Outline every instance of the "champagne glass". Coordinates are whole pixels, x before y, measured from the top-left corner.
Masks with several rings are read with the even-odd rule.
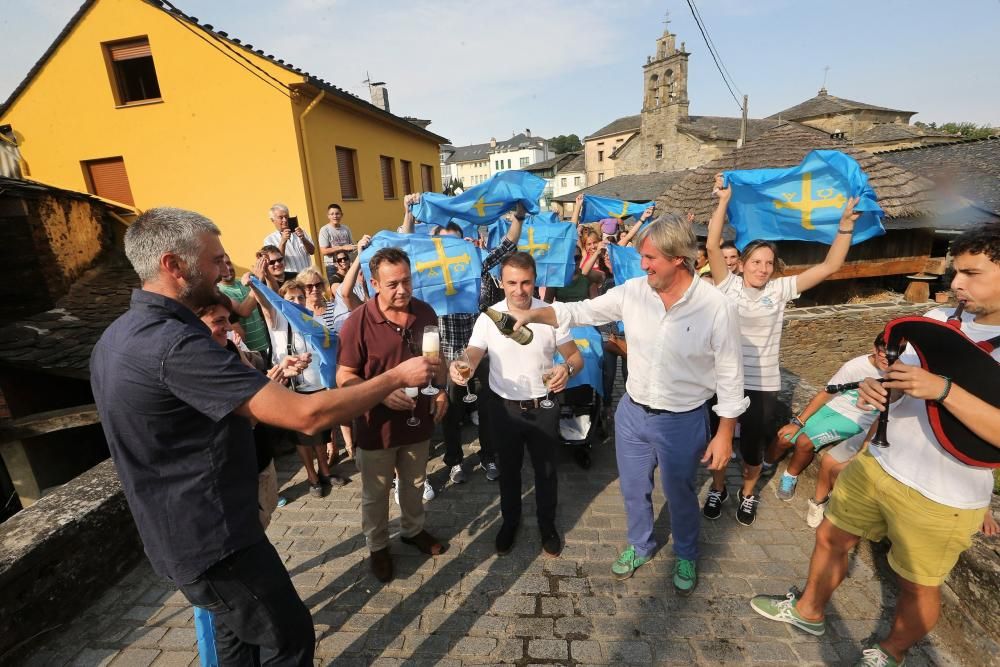
[[[550,384],[555,373],[555,368],[551,361],[547,361],[542,363],[541,370],[541,374],[543,383],[546,389],[546,394],[544,399],[540,401],[539,405],[543,408],[548,409],[553,408],[556,404],[549,398],[550,388]]]
[[[471,363],[466,350],[463,348],[460,352],[454,363],[457,371],[466,382],[466,394],[462,400],[466,403],[474,403],[477,399],[477,395],[472,393],[468,384],[472,376],[472,370]]]
[[[415,427],[421,424],[420,419],[415,416],[415,404],[411,409],[411,416],[406,422],[408,426]],[[407,396],[415,401],[419,395],[420,391],[418,387],[407,387],[403,389]]]
[[[440,338],[439,331],[437,326],[428,326],[423,329],[422,348],[422,355],[431,359],[438,359],[440,350]],[[428,380],[428,385],[419,391],[426,396],[436,396],[440,390],[433,386],[433,377]]]

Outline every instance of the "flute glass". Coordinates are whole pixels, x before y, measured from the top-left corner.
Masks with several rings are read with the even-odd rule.
[[[471,363],[466,350],[462,349],[455,361],[455,367],[458,372],[465,381],[466,394],[462,400],[466,403],[474,403],[477,399],[477,395],[471,392],[469,385],[472,375],[472,370]]]
[[[540,407],[547,409],[553,408],[555,404],[550,398],[550,385],[555,372],[555,368],[551,361],[547,362],[543,362],[541,369],[541,377],[546,390],[545,398],[539,402]]]
[[[440,352],[440,338],[439,331],[437,326],[428,326],[424,328],[422,342],[422,352],[423,356],[433,359],[438,359]],[[428,385],[419,391],[426,396],[433,396],[439,393],[439,389],[433,386],[433,377],[428,380]]]
[[[406,422],[408,426],[414,427],[419,426],[421,422],[420,419],[415,416],[415,404],[411,409],[411,416]],[[407,387],[403,389],[407,396],[415,401],[419,395],[419,387]]]

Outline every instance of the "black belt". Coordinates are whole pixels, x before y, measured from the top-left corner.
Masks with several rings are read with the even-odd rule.
[[[523,400],[504,399],[504,403],[513,407],[517,407],[523,411],[540,408],[540,402],[543,398],[538,398]]]
[[[658,409],[639,403],[630,397],[634,405],[644,410],[646,413],[655,415],[666,414],[686,414],[697,410],[701,410],[703,406],[699,406],[686,411],[675,411],[664,409]]]

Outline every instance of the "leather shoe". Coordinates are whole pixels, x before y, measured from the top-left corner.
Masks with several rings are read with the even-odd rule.
[[[503,555],[507,553],[512,549],[519,524],[504,521],[497,535],[495,543],[498,554]]]
[[[415,547],[426,555],[435,556],[442,554],[447,550],[447,545],[444,545],[426,531],[424,530],[412,537],[401,536],[401,542]]]
[[[555,528],[551,527],[541,531],[542,548],[545,555],[554,558],[560,556],[563,545],[561,538]]]
[[[390,553],[388,547],[370,553],[370,566],[375,578],[384,583],[392,580],[393,576],[393,565]]]

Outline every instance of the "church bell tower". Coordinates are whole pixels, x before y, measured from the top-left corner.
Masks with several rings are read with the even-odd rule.
[[[642,115],[668,112],[676,118],[687,117],[689,104],[687,95],[688,57],[684,42],[678,50],[675,45],[676,35],[670,33],[667,25],[661,37],[657,39],[655,56],[649,56],[644,67],[644,94]]]

